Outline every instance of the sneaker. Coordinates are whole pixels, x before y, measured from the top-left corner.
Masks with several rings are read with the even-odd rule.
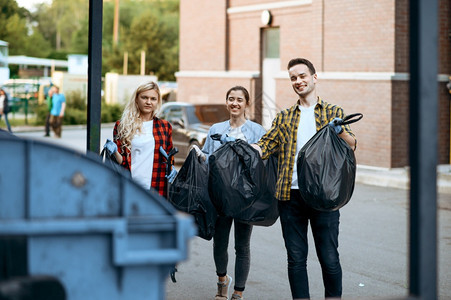
[[[229,289],[232,283],[232,277],[228,275],[226,275],[227,280],[224,282],[217,282],[218,290],[216,297],[215,295],[215,300],[228,300]]]
[[[230,299],[234,300],[232,299],[239,300],[244,300],[244,298],[243,297],[239,295],[234,293],[233,295],[232,293],[232,298]]]

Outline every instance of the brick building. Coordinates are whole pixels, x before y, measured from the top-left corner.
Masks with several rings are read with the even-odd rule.
[[[291,57],[305,57],[312,61],[317,70],[319,95],[326,101],[342,106],[347,114],[361,111],[365,118],[351,126],[358,139],[357,162],[361,165],[391,168],[408,166],[408,119],[409,113],[408,80],[409,28],[407,0],[358,1],[354,0],[293,0],[289,1],[257,0],[180,0],[180,70],[177,75],[179,101],[225,103],[225,92],[233,85],[242,85],[250,90],[252,103],[251,116],[268,128],[277,111],[291,106],[297,99],[289,81],[286,66]],[[451,69],[451,0],[439,0],[439,120],[429,120],[439,122],[439,164],[448,164],[450,155],[450,95],[446,87]]]

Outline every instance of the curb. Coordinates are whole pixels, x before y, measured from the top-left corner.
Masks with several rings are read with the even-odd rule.
[[[363,166],[357,166],[356,177],[356,182],[373,185],[405,189],[410,189],[410,181],[408,168],[381,169]],[[437,168],[437,179],[438,193],[451,194],[451,173],[446,169],[451,167],[448,165],[442,165]]]
[[[383,187],[397,188],[406,190],[406,191],[410,189],[410,179],[409,168],[399,168],[387,169],[364,166],[359,166],[358,164],[356,174],[356,183],[364,184]],[[437,204],[439,208],[444,209],[451,210],[451,165],[441,165],[437,167],[437,193],[442,195],[437,195]]]
[[[19,132],[37,132],[41,131],[44,132],[45,130],[45,126],[16,126],[12,127],[12,133]],[[84,129],[88,128],[86,124],[82,124],[78,125],[63,125],[63,129],[66,130],[75,130]],[[101,127],[111,128],[109,127],[113,128],[115,123],[103,123],[102,122]]]

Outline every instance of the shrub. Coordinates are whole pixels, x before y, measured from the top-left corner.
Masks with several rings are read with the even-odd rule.
[[[104,123],[108,123],[115,122],[121,118],[123,109],[123,106],[118,104],[107,104],[103,101],[102,100],[101,115],[101,122]]]
[[[67,125],[86,124],[87,120],[87,107],[86,103],[87,103],[86,95],[81,92],[82,91],[69,91],[66,95],[66,105],[65,116],[63,120],[63,124]]]
[[[66,105],[65,116],[63,120],[63,124],[66,125],[87,124],[87,102],[86,95],[79,91],[71,91],[66,94]],[[118,104],[106,104],[104,100],[101,103],[101,123],[107,123],[114,122],[120,119],[123,111],[123,106]],[[46,104],[42,104],[35,107],[34,111],[36,116],[35,125],[44,125],[48,112]]]
[[[66,110],[65,115],[63,119],[63,124],[66,125],[86,124],[87,122],[87,112],[82,110],[74,109],[70,108]]]
[[[87,98],[85,94],[78,90],[73,90],[75,91],[70,91],[65,95],[66,97],[66,102],[67,108],[78,110],[85,110],[86,112],[87,106]]]
[[[47,104],[44,103],[36,106],[34,111],[36,116],[34,124],[37,125],[44,125],[48,112]]]

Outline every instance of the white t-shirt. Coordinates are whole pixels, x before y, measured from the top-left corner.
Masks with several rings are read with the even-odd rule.
[[[5,97],[4,95],[0,95],[0,109],[1,111],[4,107],[4,103]]]
[[[316,103],[309,107],[298,106],[301,112],[298,128],[297,134],[296,153],[293,171],[292,182],[291,189],[299,189],[298,183],[297,168],[297,163],[298,155],[300,150],[310,139],[316,132],[316,124],[314,110]]]
[[[138,135],[135,136],[131,142],[131,175],[134,180],[145,189],[150,190],[152,177],[154,156],[155,140],[153,134],[153,120],[147,122],[143,122],[142,132]]]

